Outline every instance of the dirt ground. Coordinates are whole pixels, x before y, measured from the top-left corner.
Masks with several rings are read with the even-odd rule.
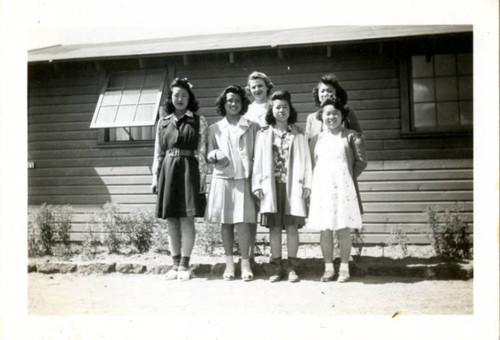
[[[196,278],[187,282],[167,281],[160,275],[138,275],[117,273],[102,275],[58,274],[49,275],[45,274],[31,273],[28,277],[28,314],[33,315],[142,315],[173,314],[179,316],[220,315],[260,315],[264,314],[283,315],[330,316],[341,315],[380,315],[391,316],[397,313],[401,315],[423,315],[428,314],[461,315],[473,313],[473,280],[461,281],[425,281],[420,279],[396,277],[361,277],[344,284],[334,283],[322,283],[317,280],[306,279],[294,284],[287,282],[271,283],[263,278],[251,282],[236,280],[228,283],[219,279]]]

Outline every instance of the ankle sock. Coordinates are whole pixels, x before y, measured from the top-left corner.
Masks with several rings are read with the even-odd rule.
[[[173,269],[177,270],[179,266],[181,258],[181,255],[174,255],[176,256],[172,256],[173,262],[173,264],[172,269]]]
[[[349,272],[349,267],[348,263],[341,263],[340,266],[339,271],[342,271]]]
[[[325,271],[330,271],[334,272],[334,267],[333,263],[325,263]]]
[[[190,257],[184,256],[182,256],[180,260],[179,268],[183,268],[181,269],[185,270],[189,269],[189,265]]]

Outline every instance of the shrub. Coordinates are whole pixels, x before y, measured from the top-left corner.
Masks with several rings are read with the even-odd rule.
[[[39,209],[33,213],[35,229],[35,234],[38,235],[42,248],[42,252],[45,254],[52,255],[52,243],[54,240],[54,215],[52,206],[43,203]]]
[[[103,229],[104,233],[101,234],[101,241],[108,249],[108,253],[115,253],[119,251],[120,247],[123,242],[122,231],[122,219],[119,214],[120,209],[118,204],[108,202],[103,206],[103,210],[99,212],[93,214],[92,221]]]
[[[84,233],[84,241],[82,247],[82,251],[84,256],[89,259],[94,259],[97,253],[100,243],[96,236],[94,235],[92,230],[88,224],[87,227],[86,233]]]
[[[427,235],[437,255],[444,258],[452,258],[456,259],[469,258],[472,245],[471,237],[467,234],[468,225],[465,221],[463,212],[464,210],[462,202],[456,202],[451,209],[448,209],[441,213],[438,208],[432,207],[428,207],[425,212],[426,213],[428,230]]]
[[[152,247],[155,252],[159,253],[170,254],[168,233],[167,222],[161,219],[157,219],[153,229],[152,242]]]
[[[28,222],[28,256],[40,256],[44,254],[45,253],[45,249],[42,241],[41,236],[36,225],[30,222],[29,224]]]
[[[353,231],[351,234],[352,244],[353,248],[355,251],[355,255],[359,257],[360,256],[361,256],[364,245],[364,240],[362,234],[361,234],[359,229],[353,229]]]
[[[404,257],[408,255],[408,247],[409,239],[407,235],[402,228],[403,227],[397,226],[392,226],[391,229],[390,234],[386,242],[386,245],[390,247],[391,249],[395,249],[396,246],[399,245]]]
[[[219,253],[216,251],[222,249],[222,243],[220,225],[211,223],[200,222],[202,223],[197,223],[196,227],[197,239],[196,243],[195,248],[196,253],[203,255],[215,255]],[[235,242],[237,236],[235,231]]]
[[[135,210],[121,221],[123,225],[122,231],[125,233],[127,241],[140,253],[148,252],[151,247],[153,231],[156,223],[156,219],[153,213],[147,212],[143,210]]]
[[[63,246],[69,249],[70,243],[70,236],[71,222],[73,214],[73,210],[71,206],[65,205],[66,206],[58,207],[54,208],[53,214],[54,220],[54,224],[55,240],[62,242]]]

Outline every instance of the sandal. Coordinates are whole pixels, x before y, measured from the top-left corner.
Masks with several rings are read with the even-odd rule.
[[[328,270],[326,271],[325,271],[320,280],[322,282],[328,282],[333,281],[333,280],[335,273],[334,271]]]
[[[168,270],[166,274],[165,275],[165,279],[168,280],[173,280],[177,279],[178,273],[178,272],[177,268],[171,268],[173,269]]]
[[[178,273],[177,274],[177,279],[180,281],[186,281],[190,279],[191,277],[191,271],[188,269],[179,269]]]
[[[350,275],[348,271],[339,271],[339,275],[336,282],[340,283],[344,283],[350,281]]]
[[[245,271],[247,270],[243,271],[242,272],[241,276],[243,281],[248,282],[253,280],[254,278],[253,273],[250,271]]]
[[[234,272],[226,272],[226,270],[223,274],[223,280],[226,281],[230,281],[234,280],[235,274],[234,276]]]

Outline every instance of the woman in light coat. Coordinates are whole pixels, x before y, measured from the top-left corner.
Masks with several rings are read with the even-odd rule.
[[[257,133],[252,181],[252,190],[254,194],[260,201],[261,224],[269,228],[272,257],[271,262],[274,266],[274,271],[270,278],[271,283],[281,280],[281,237],[282,229],[286,229],[287,237],[288,263],[288,281],[297,282],[299,278],[295,270],[297,266],[297,256],[299,241],[298,229],[304,225],[307,210],[305,200],[310,194],[312,175],[310,154],[307,139],[303,133],[294,124],[297,118],[297,113],[292,105],[290,94],[286,91],[277,91],[270,98],[271,105],[266,116],[267,121],[270,127]]]

